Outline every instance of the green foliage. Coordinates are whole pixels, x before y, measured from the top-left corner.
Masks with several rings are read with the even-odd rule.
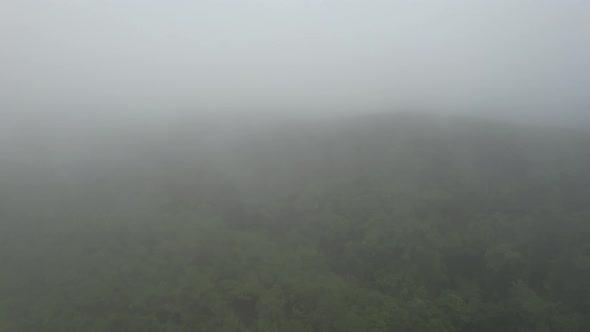
[[[68,331],[232,331],[311,331],[440,331],[444,332],[499,331],[590,331],[590,205],[590,156],[586,153],[588,137],[564,133],[555,134],[467,121],[458,123],[429,119],[401,119],[397,122],[380,121],[322,127],[304,132],[263,132],[207,156],[206,162],[178,157],[179,165],[150,167],[144,158],[130,163],[133,167],[93,177],[50,179],[38,174],[23,174],[42,181],[34,189],[5,180],[0,225],[0,330],[9,332]]]

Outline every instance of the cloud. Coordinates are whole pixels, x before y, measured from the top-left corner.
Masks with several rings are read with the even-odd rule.
[[[412,105],[416,107],[458,109],[505,108],[521,109],[584,108],[589,104],[590,50],[584,41],[590,30],[590,4],[579,1],[402,1],[398,2],[380,1],[132,1],[64,0],[30,1],[3,2],[0,33],[5,47],[0,59],[3,108],[41,108],[169,109],[220,110],[289,108],[334,110],[355,109],[368,111]]]

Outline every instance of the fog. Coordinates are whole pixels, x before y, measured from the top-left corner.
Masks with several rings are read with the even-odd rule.
[[[189,114],[355,114],[415,110],[548,116],[584,114],[590,105],[590,48],[587,42],[590,31],[590,3],[581,0],[551,1],[374,1],[296,0],[222,1],[4,0],[0,4],[0,105],[3,117],[55,121],[55,117],[73,116],[87,122],[162,119]]]
[[[111,159],[119,160],[128,154],[158,150],[160,154],[173,147],[205,142],[212,148],[238,141],[263,128],[298,126],[300,120],[313,122],[332,121],[336,124],[342,117],[388,113],[464,114],[533,123],[587,126],[590,101],[590,48],[586,40],[590,33],[590,5],[585,1],[312,1],[298,0],[220,1],[0,0],[0,157],[6,167],[35,167],[71,175],[70,163],[90,172]]]
[[[455,332],[590,331],[590,111],[590,2],[583,0],[416,1],[345,0],[0,0],[0,332],[126,331],[183,332],[202,331],[259,332],[376,331]]]

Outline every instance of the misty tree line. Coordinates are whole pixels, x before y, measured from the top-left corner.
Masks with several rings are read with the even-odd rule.
[[[65,176],[42,166],[7,171],[2,175],[0,251],[0,331],[459,331],[587,331],[590,327],[590,208],[586,202],[590,194],[590,134],[470,120],[412,116],[389,116],[309,125],[279,126],[249,133],[245,138],[218,145],[194,132],[152,151],[122,153],[122,158]]]

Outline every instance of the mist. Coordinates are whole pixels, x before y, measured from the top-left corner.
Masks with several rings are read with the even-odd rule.
[[[171,1],[108,1],[77,0],[9,1],[0,4],[0,30],[3,45],[0,59],[3,113],[34,113],[34,117],[58,117],[72,113],[90,120],[106,117],[111,121],[152,117],[160,119],[181,114],[351,114],[417,110],[436,112],[479,112],[552,116],[564,113],[578,115],[587,110],[589,103],[587,88],[590,84],[590,50],[585,41],[590,32],[590,5],[585,1],[343,1]]]
[[[455,332],[590,331],[590,205],[590,45],[590,2],[569,0],[475,1],[239,0],[0,0],[0,331],[191,332],[197,331],[258,332],[376,331]]]

